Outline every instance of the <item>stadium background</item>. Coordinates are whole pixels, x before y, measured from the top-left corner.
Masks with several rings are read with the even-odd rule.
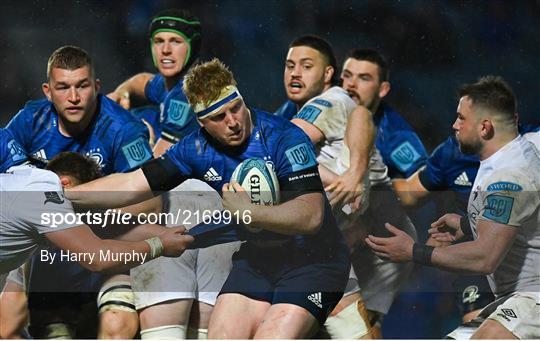
[[[289,42],[297,36],[308,33],[321,35],[333,44],[339,61],[351,47],[374,47],[383,52],[390,62],[392,89],[387,99],[415,128],[429,152],[449,135],[455,115],[456,87],[465,82],[471,82],[485,74],[503,75],[512,86],[518,98],[520,115],[523,121],[540,123],[539,109],[536,96],[540,93],[539,75],[540,37],[540,0],[502,1],[389,1],[271,0],[175,1],[158,0],[76,1],[44,0],[26,1],[2,0],[0,4],[1,47],[0,122],[3,126],[29,99],[42,97],[41,84],[46,78],[46,61],[53,50],[64,44],[74,44],[87,49],[95,60],[97,73],[102,82],[102,92],[107,93],[123,80],[137,72],[154,70],[151,62],[147,32],[149,18],[157,11],[171,7],[186,7],[199,16],[203,26],[202,60],[217,56],[230,66],[249,105],[273,112],[286,99],[282,82],[284,61]],[[422,269],[409,283],[387,317],[383,333],[386,338],[438,338],[458,324],[459,315],[452,301],[449,274],[430,269]],[[425,234],[425,227],[417,226],[420,234]]]

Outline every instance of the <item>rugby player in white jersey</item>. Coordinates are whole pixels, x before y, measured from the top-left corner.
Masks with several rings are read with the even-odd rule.
[[[388,209],[390,203],[387,193],[392,194],[387,169],[376,149],[372,150],[374,134],[371,114],[365,107],[357,105],[342,88],[334,86],[337,69],[336,61],[329,43],[316,36],[304,36],[294,40],[290,45],[286,61],[284,80],[288,98],[295,103],[299,111],[291,120],[306,132],[313,143],[317,145],[320,174],[326,189],[333,192],[348,191],[338,184],[352,174],[359,166],[353,159],[369,160],[369,172],[363,172],[365,176],[356,179],[357,192],[363,192],[362,201],[354,203],[361,209],[351,214],[350,209],[346,214],[342,209],[343,205],[333,200],[334,214],[352,247],[355,239],[370,227],[384,224],[377,221],[375,216],[385,221],[394,221],[407,226],[408,233],[415,236],[414,228],[400,207],[394,195],[392,208]],[[351,278],[343,299],[325,323],[326,330],[332,338],[345,338],[350,339],[371,337],[370,324],[359,291],[358,281],[352,271]],[[366,263],[360,268],[368,267],[370,275],[363,273],[359,276],[373,277],[377,284],[377,289],[384,292],[384,303],[378,303],[389,307],[403,277],[401,268],[409,268],[381,261],[374,256],[372,260],[360,261]],[[370,199],[369,190],[370,186],[388,186],[388,190],[382,191],[377,190],[374,197]],[[383,206],[387,208],[382,215],[380,211]],[[345,183],[355,183],[347,179]]]
[[[476,83],[463,86],[459,93],[460,98],[457,110],[457,118],[453,126],[462,152],[479,156],[481,163],[469,200],[467,217],[461,217],[455,214],[446,214],[435,222],[429,231],[432,237],[443,244],[471,233],[475,239],[471,241],[447,246],[433,247],[417,244],[393,226],[387,225],[388,230],[395,235],[389,238],[369,237],[365,240],[377,255],[397,262],[412,261],[453,271],[486,274],[496,300],[480,313],[477,328],[460,328],[448,336],[462,339],[468,337],[482,339],[535,339],[540,337],[540,153],[530,141],[518,134],[515,96],[511,89],[501,77],[488,76],[482,78]]]

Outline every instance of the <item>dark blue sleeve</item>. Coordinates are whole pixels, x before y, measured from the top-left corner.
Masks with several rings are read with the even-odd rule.
[[[145,95],[148,101],[153,104],[158,105],[164,102],[167,92],[163,78],[160,74],[156,74],[151,80],[146,83],[145,88]]]
[[[536,132],[540,130],[540,126],[531,124],[519,124],[518,127],[519,133],[523,135],[524,134],[532,132]]]
[[[193,155],[194,151],[193,151],[188,147],[195,143],[190,138],[188,143],[187,139],[183,139],[167,150],[167,152],[161,157],[167,160],[171,163],[177,168],[184,178],[188,178],[192,176],[193,172],[193,169],[190,162],[196,159],[196,155]]]
[[[27,160],[25,151],[23,149],[20,145],[6,129],[0,129],[0,172],[4,172],[11,167],[22,163]]]
[[[426,162],[426,166],[419,174],[419,179],[421,183],[428,191],[432,191],[440,189],[444,189],[447,187],[445,169],[447,169],[446,163],[448,162],[452,147],[451,140],[450,138],[436,148]]]
[[[164,104],[162,130],[161,137],[167,141],[174,144],[200,127],[196,120],[195,115],[184,96],[179,93],[176,97],[171,93],[166,99]]]
[[[137,168],[145,162],[153,158],[152,153],[149,143],[149,135],[148,130],[144,124],[138,121],[133,121],[125,124],[119,135],[119,138],[115,140],[115,149],[116,151],[114,161],[114,172],[126,172]]]
[[[425,164],[427,157],[427,153],[423,144],[416,133],[408,123],[400,116],[397,113],[391,112],[387,114],[379,127],[376,141],[376,145],[381,153],[384,162],[389,168],[391,177],[398,175],[406,178],[414,173]]]
[[[274,115],[283,117],[284,118],[288,120],[290,120],[297,114],[297,110],[296,106],[292,101],[288,100],[274,113]]]
[[[273,157],[275,161],[276,173],[279,180],[280,188],[282,197],[282,201],[290,200],[305,193],[316,192],[323,192],[323,186],[318,171],[318,164],[316,160],[316,153],[315,148],[306,134],[299,128],[287,122],[288,126],[277,133],[277,138],[273,141],[269,141],[274,148]]]
[[[25,150],[30,150],[32,142],[33,126],[33,115],[40,108],[36,105],[38,101],[33,101],[27,103],[24,108],[19,111],[10,121],[6,127],[6,128],[12,136]]]

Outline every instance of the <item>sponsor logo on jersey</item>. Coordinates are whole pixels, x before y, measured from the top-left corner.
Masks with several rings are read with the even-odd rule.
[[[472,184],[469,179],[466,172],[464,171],[455,179],[454,184],[458,185],[459,186],[464,186],[468,187],[473,185]]]
[[[501,313],[497,313],[497,317],[498,316],[505,319],[507,322],[511,322],[511,318],[517,318],[517,316],[513,310],[508,308],[502,308],[501,311]]]
[[[316,161],[315,156],[311,148],[305,143],[303,143],[290,148],[285,151],[286,156],[292,167],[292,171],[297,171],[305,169],[316,166]]]
[[[498,182],[491,184],[487,187],[487,191],[512,191],[516,192],[524,190],[523,189],[520,185],[510,182]]]
[[[501,311],[502,312],[507,316],[513,318],[517,318],[517,316],[513,310],[508,308],[502,308]]]
[[[176,100],[170,100],[169,105],[167,109],[167,121],[181,127],[185,126],[190,116],[190,108],[188,103],[182,101]]]
[[[396,148],[394,149],[390,155],[390,157],[400,171],[405,172],[422,156],[418,153],[415,149],[410,142],[406,141],[401,144]]]
[[[55,203],[56,204],[60,204],[64,203],[64,200],[58,192],[44,192],[45,198],[44,205],[49,202]]]
[[[14,140],[10,140],[8,143],[8,146],[11,157],[13,161],[14,162],[16,162],[27,159],[24,151],[20,145]]]
[[[465,288],[462,294],[462,302],[465,303],[474,303],[481,296],[478,293],[479,290],[477,286],[473,285],[472,285]]]
[[[44,149],[41,149],[36,152],[32,154],[32,157],[46,164],[47,163],[48,163],[47,157]]]
[[[216,171],[212,166],[205,174],[203,177],[205,181],[221,181],[222,179],[222,178]]]
[[[316,107],[312,105],[305,105],[301,110],[295,117],[295,118],[299,118],[304,120],[310,123],[313,123],[317,118],[321,112],[321,109]]]
[[[318,98],[320,99],[315,99],[314,98],[313,103],[321,105],[327,107],[331,108],[332,106],[332,104],[328,101]]]
[[[148,144],[144,137],[141,136],[135,140],[128,144],[122,147],[122,151],[125,157],[129,164],[130,168],[134,168],[138,166],[145,161],[151,158],[152,154],[149,149]]]
[[[513,206],[514,198],[506,196],[493,194],[487,197],[487,204],[484,209],[483,217],[506,225],[509,221]]]
[[[97,149],[91,149],[87,152],[84,154],[87,156],[97,163],[101,168],[103,166],[104,158],[102,154],[100,152],[100,148],[95,148]]]
[[[309,300],[317,306],[317,307],[322,308],[322,296],[321,292],[317,292],[319,293],[314,293],[307,296],[308,300]]]

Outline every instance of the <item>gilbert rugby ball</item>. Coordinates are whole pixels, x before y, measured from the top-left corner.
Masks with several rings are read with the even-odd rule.
[[[278,179],[271,163],[268,163],[261,159],[255,158],[251,158],[245,160],[237,166],[231,177],[230,181],[236,182],[247,191],[253,204],[264,205],[277,205],[280,201],[280,191]]]

